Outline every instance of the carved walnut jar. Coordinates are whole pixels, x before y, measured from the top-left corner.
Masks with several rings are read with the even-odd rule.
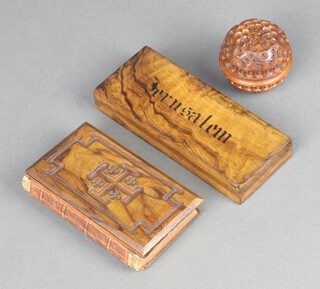
[[[228,32],[222,44],[219,59],[219,63],[223,73],[230,83],[236,87],[244,91],[257,93],[269,90],[280,84],[284,80],[291,68],[293,59],[292,50],[288,39],[284,32],[274,23],[266,20],[251,19],[246,20],[235,26]]]

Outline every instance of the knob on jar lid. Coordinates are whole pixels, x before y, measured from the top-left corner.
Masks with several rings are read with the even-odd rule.
[[[223,73],[230,83],[236,87],[244,91],[257,93],[269,90],[280,84],[284,80],[291,68],[293,59],[292,50],[288,39],[283,31],[274,23],[266,20],[251,19],[246,20],[235,26],[228,32],[222,44],[219,59],[219,63]]]

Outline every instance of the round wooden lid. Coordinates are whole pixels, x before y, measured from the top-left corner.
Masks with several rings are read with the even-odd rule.
[[[292,50],[288,39],[283,31],[275,23],[265,20],[251,19],[246,20],[235,26],[228,32],[222,44],[220,52],[219,61],[220,66],[225,76],[231,84],[240,89],[249,92],[253,92],[257,93],[269,90],[282,82],[287,75],[291,68],[293,59]]]

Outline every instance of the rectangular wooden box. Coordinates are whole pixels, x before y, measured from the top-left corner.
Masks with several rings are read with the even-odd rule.
[[[97,87],[94,92],[96,105],[100,110],[132,131],[197,175],[234,201],[241,204],[275,171],[292,155],[292,142],[291,138],[192,75],[149,47],[144,47]]]
[[[90,125],[86,123],[81,126],[28,169],[23,179],[23,185],[26,191],[64,218],[127,265],[136,270],[141,270],[147,267],[198,214],[197,208],[202,201],[202,199],[117,143]]]

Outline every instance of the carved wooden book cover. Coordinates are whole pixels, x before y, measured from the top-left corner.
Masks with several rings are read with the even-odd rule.
[[[117,143],[90,125],[85,123],[28,169],[23,180],[23,186],[32,195],[67,220],[126,264],[137,270],[142,270],[150,264],[188,224],[198,213],[197,207],[201,203],[202,199]]]
[[[241,203],[245,200],[275,171],[291,156],[292,148],[292,142],[291,138],[192,75],[149,47],[145,47],[98,86],[94,92],[96,104],[99,109],[171,157],[236,202]]]

